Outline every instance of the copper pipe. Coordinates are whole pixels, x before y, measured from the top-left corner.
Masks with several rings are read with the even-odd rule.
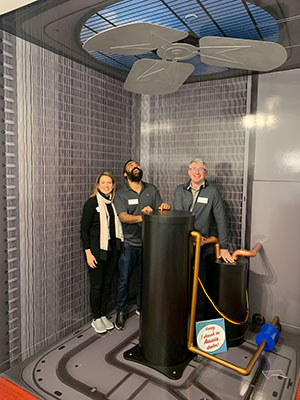
[[[264,339],[253,355],[248,364],[245,368],[236,365],[210,354],[198,349],[198,348],[194,347],[192,342],[190,339],[193,335],[194,332],[189,332],[188,341],[188,349],[192,352],[202,356],[239,373],[243,375],[249,375],[253,368],[253,367],[264,349],[267,342]],[[279,327],[279,317],[275,316],[272,323],[275,327]]]
[[[232,258],[235,260],[239,259],[238,258],[238,256],[251,257],[255,257],[256,255],[262,247],[262,245],[259,241],[252,249],[253,250],[242,250],[244,249],[235,250],[232,254]]]
[[[191,309],[189,326],[188,339],[188,346],[189,348],[189,343],[193,343],[194,325],[195,321],[196,305],[197,298],[198,282],[199,265],[200,259],[201,239],[201,235],[199,232],[193,231],[191,233],[195,241],[194,265],[194,272],[193,281],[192,292]]]
[[[220,249],[219,242],[218,238],[214,236],[209,236],[211,237],[205,238],[205,240],[204,245],[209,244],[215,244],[215,252],[216,258],[220,258]],[[193,244],[195,245],[195,243],[193,240]],[[194,232],[196,232],[195,230]]]
[[[209,244],[214,243],[215,245],[215,254],[217,259],[221,258],[220,257],[220,249],[219,242],[218,238],[214,236],[211,236],[205,239],[205,243],[203,244]]]
[[[197,297],[198,281],[199,267],[200,255],[201,233],[194,231],[190,234],[194,237],[196,243],[195,254],[194,266],[193,289],[192,294],[191,309],[189,326],[188,335],[188,341],[187,346],[189,351],[202,356],[208,359],[226,367],[239,373],[243,375],[249,375],[259,357],[264,349],[267,342],[264,339],[253,355],[248,364],[245,368],[238,366],[213,355],[205,352],[193,346],[194,327],[195,321],[196,303]],[[279,317],[275,316],[272,322],[273,325],[278,328],[279,326]]]

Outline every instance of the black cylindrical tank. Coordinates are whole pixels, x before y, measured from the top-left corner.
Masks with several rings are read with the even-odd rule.
[[[192,249],[192,241],[190,233],[193,229],[194,215],[184,211],[157,211],[143,216],[143,258],[142,281],[142,298],[140,322],[139,344],[124,353],[125,359],[141,363],[159,371],[173,379],[179,379],[188,363],[194,355],[187,350],[187,336],[190,301],[190,289],[191,269],[190,264]]]
[[[183,362],[188,357],[187,342],[187,331],[190,302],[190,270],[191,238],[190,233],[193,229],[194,217],[191,213],[183,211],[158,211],[144,216],[143,229],[143,264],[142,287],[142,296],[139,349],[143,358],[156,365],[172,366]]]
[[[215,258],[215,255],[208,255],[206,258],[206,276],[205,289],[217,307],[227,316],[234,321],[244,322],[247,311],[246,296],[248,276],[248,259],[244,257],[239,257],[238,261],[234,264],[228,264]],[[237,325],[233,324],[226,320],[225,322],[227,346],[232,347],[240,345],[244,339],[245,324]],[[207,319],[220,318],[221,316],[214,308],[206,298],[205,317]]]

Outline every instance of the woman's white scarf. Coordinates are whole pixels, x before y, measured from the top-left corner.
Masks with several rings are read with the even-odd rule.
[[[111,200],[105,198],[98,193],[96,195],[98,204],[98,208],[100,221],[100,249],[107,251],[108,249],[108,243],[110,238],[109,227],[109,222],[110,216],[106,204],[111,204],[114,214],[115,228],[115,232],[116,238],[120,239],[123,243],[123,235],[122,226],[118,216],[117,215],[115,207]]]

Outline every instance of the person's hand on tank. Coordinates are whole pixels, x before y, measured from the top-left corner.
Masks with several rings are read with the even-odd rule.
[[[142,209],[142,213],[147,214],[151,214],[149,213],[153,212],[153,209],[149,206],[147,206]]]
[[[171,206],[167,203],[163,203],[157,208],[160,210],[170,210],[171,208]]]
[[[235,262],[230,253],[227,249],[220,249],[220,258],[221,258],[227,263],[233,263]]]

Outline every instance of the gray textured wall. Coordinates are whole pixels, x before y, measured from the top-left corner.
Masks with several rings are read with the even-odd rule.
[[[7,368],[8,353],[9,349],[7,337],[8,323],[7,305],[8,299],[8,271],[7,248],[8,250],[7,241],[7,220],[8,214],[7,207],[6,190],[3,189],[6,187],[6,149],[5,130],[5,99],[4,95],[1,95],[0,120],[1,135],[0,150],[0,185],[1,189],[0,204],[0,253],[0,319],[1,322],[0,327],[0,373]],[[4,56],[0,63],[0,86],[3,91],[5,86],[4,69]],[[0,30],[0,51],[2,55],[6,46],[4,42],[3,34]]]
[[[14,199],[19,205],[13,212],[11,223],[20,233],[16,249],[10,253],[14,268],[11,268],[9,315],[9,343],[12,350],[11,361],[30,356],[88,321],[90,317],[88,297],[88,281],[82,253],[79,233],[81,210],[96,176],[103,169],[111,171],[117,178],[118,183],[123,183],[122,168],[124,160],[130,157],[139,158],[145,171],[145,179],[157,185],[166,201],[172,202],[175,187],[186,180],[186,164],[194,157],[200,155],[207,161],[210,178],[217,183],[225,200],[227,213],[232,216],[229,222],[231,245],[236,248],[240,245],[242,196],[245,141],[245,131],[241,121],[246,113],[247,97],[247,78],[240,78],[203,82],[184,86],[177,93],[167,96],[143,96],[142,100],[123,90],[121,83],[109,77],[17,38],[17,46],[12,46],[5,78],[10,83],[9,73],[15,73],[17,85],[14,102],[6,102],[6,110],[14,104],[16,148],[18,152],[18,162],[8,176],[14,174],[16,186],[6,190],[15,190]],[[7,126],[6,135],[10,132],[12,128]],[[5,116],[7,122],[11,114]]]
[[[241,247],[244,168],[246,133],[244,118],[247,113],[247,104],[248,76],[203,82],[184,85],[178,92],[163,96],[142,96],[141,111],[141,162],[145,169],[145,178],[157,184],[165,201],[172,203],[174,190],[176,186],[188,180],[187,170],[188,164],[192,159],[200,156],[207,163],[208,171],[207,179],[216,184],[222,195],[226,209],[231,248],[234,250]]]
[[[1,213],[1,299],[0,307],[1,311],[1,356],[0,371],[8,367],[10,362],[15,363],[20,359],[20,301],[19,284],[20,280],[19,255],[19,227],[18,186],[18,139],[17,134],[18,130],[16,106],[16,70],[15,47],[15,38],[1,31],[1,41],[0,45],[3,51],[1,55],[1,84],[0,88],[1,108],[2,115],[1,122]]]
[[[20,230],[19,246],[21,252],[14,254],[16,270],[10,281],[11,291],[8,309],[10,318],[9,339],[12,345],[16,338],[20,340],[14,348],[14,357],[21,356],[25,358],[89,321],[88,282],[80,241],[80,222],[82,207],[99,172],[109,170],[114,174],[119,182],[123,181],[121,174],[123,163],[131,154],[132,101],[131,94],[123,90],[120,82],[17,38],[17,45],[11,48],[5,79],[10,82],[9,74],[16,74],[16,97],[14,114],[17,118],[15,125],[18,140],[19,160],[10,173],[19,174],[15,194],[18,201],[18,216],[15,210],[11,223],[17,223]],[[12,103],[6,102],[6,122],[10,118],[9,109]],[[7,192],[13,188],[7,185]],[[20,305],[14,307],[20,298]],[[5,33],[8,40],[13,38]]]

